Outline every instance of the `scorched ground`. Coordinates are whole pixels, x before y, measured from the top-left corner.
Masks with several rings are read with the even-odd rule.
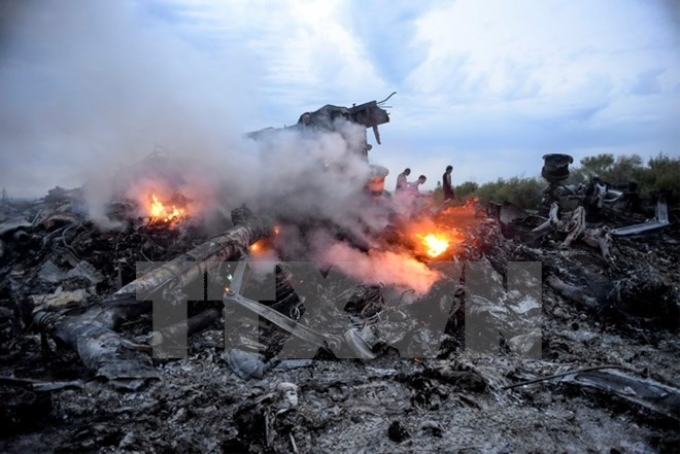
[[[308,341],[312,359],[288,360],[277,357],[291,333],[262,317],[256,323],[243,308],[225,308],[222,300],[189,301],[188,316],[203,322],[188,339],[185,359],[151,359],[152,317],[142,309],[131,318],[125,303],[110,331],[127,343],[118,352],[126,359],[144,357],[139,377],[116,377],[117,369],[104,374],[83,364],[83,350],[51,335],[47,327],[99,310],[106,311],[112,294],[135,280],[134,264],[139,261],[163,262],[175,259],[209,241],[209,233],[184,219],[155,222],[141,216],[123,231],[100,232],[90,221],[64,214],[67,201],[4,208],[1,226],[0,377],[0,449],[4,452],[587,452],[627,453],[672,452],[678,445],[678,278],[680,239],[675,229],[644,238],[619,240],[611,247],[617,265],[608,264],[595,249],[583,244],[559,250],[551,234],[527,241],[527,219],[501,223],[474,203],[401,224],[373,245],[353,248],[387,266],[398,264],[406,273],[390,284],[425,282],[418,291],[397,293],[384,282],[390,275],[377,273],[356,289],[346,305],[338,311],[333,286],[322,290],[333,311],[316,311],[318,320],[305,319],[305,302],[296,297],[291,274],[283,265],[271,277],[277,291],[275,300],[261,300],[262,305],[300,324],[343,332],[354,327],[373,359],[337,359],[330,350]],[[482,263],[503,279],[511,262],[541,262],[541,357],[529,360],[514,349],[527,339],[508,339],[499,334],[497,351],[480,355],[466,348],[465,324],[471,303],[466,293],[465,270],[455,285],[444,333],[428,331],[417,304],[419,292],[436,291],[443,277],[436,274],[442,262]],[[505,327],[516,323],[517,313],[509,309],[513,297],[505,289],[493,300],[475,301],[476,310]],[[248,261],[276,250],[290,226],[275,221],[271,233],[239,250]],[[396,346],[406,349],[440,336],[439,347],[431,357],[403,358]],[[45,326],[34,326],[34,312],[51,306],[55,318],[44,318]],[[247,223],[251,215],[238,212],[234,224]],[[550,379],[514,387],[522,382],[554,376]],[[224,334],[225,321],[237,328]]]

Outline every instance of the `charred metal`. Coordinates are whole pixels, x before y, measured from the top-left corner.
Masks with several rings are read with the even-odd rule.
[[[484,452],[493,431],[498,452],[558,451],[567,443],[574,452],[664,452],[677,446],[680,405],[679,277],[680,239],[663,196],[656,197],[654,216],[645,218],[634,183],[621,188],[593,177],[588,185],[567,185],[573,158],[564,154],[545,154],[541,173],[547,184],[540,205],[530,212],[509,204],[484,206],[474,199],[459,203],[432,204],[426,198],[402,201],[385,190],[386,168],[368,163],[368,128],[380,145],[379,127],[391,122],[384,103],[390,98],[346,107],[330,105],[302,114],[294,126],[249,133],[254,141],[274,141],[288,132],[312,137],[359,127],[365,139],[348,145],[347,151],[369,169],[357,178],[357,191],[346,196],[357,222],[346,224],[325,214],[296,216],[279,207],[237,206],[227,210],[197,205],[163,169],[160,150],[125,172],[131,186],[107,203],[108,226],[103,226],[83,209],[83,190],[53,189],[41,200],[1,203],[0,214],[0,451],[70,451],[226,452],[449,451],[453,446]],[[162,192],[134,182],[150,175],[170,180]],[[351,171],[318,162],[309,172],[334,172],[352,178]]]

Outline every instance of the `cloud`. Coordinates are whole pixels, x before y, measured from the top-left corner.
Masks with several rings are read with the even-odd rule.
[[[380,0],[369,2],[350,2],[346,12],[341,18],[341,22],[348,32],[358,40],[358,44],[363,50],[362,55],[373,65],[378,76],[390,87],[397,87],[401,86],[412,70],[422,63],[426,57],[427,47],[418,45],[414,38],[417,32],[416,19],[428,10],[428,5],[424,2],[414,2],[406,0]]]
[[[434,187],[444,165],[453,164],[459,177],[483,182],[520,173],[533,175],[537,157],[550,150],[580,155],[590,149],[638,153],[646,157],[662,151],[677,155],[680,139],[675,119],[680,98],[680,15],[674,2],[608,1],[558,1],[549,3],[457,0],[427,3],[303,2],[214,2],[206,0],[128,1],[107,5],[70,0],[57,11],[15,7],[7,23],[0,60],[0,158],[2,183],[39,194],[49,187],[79,180],[70,162],[118,162],[149,148],[153,142],[196,153],[235,147],[232,138],[248,130],[294,124],[302,113],[328,104],[345,105],[379,99],[396,89],[390,123],[381,127],[383,146],[374,146],[370,160],[390,167],[389,186],[404,167],[420,168],[431,177],[425,187]]]
[[[314,110],[326,104],[348,105],[354,102],[360,103],[372,99],[376,92],[389,93],[389,89],[377,75],[371,59],[366,55],[358,37],[342,24],[346,16],[345,3],[337,1],[323,1],[305,2],[287,1],[263,3],[257,14],[252,14],[251,7],[242,2],[214,2],[205,0],[175,1],[182,7],[191,6],[184,19],[192,21],[193,28],[224,37],[226,46],[238,41],[265,62],[262,68],[264,81],[261,87],[262,95],[270,100],[272,106],[286,106],[295,119],[304,111]],[[286,117],[270,119],[282,123],[286,121]]]
[[[680,48],[677,27],[670,25],[663,6],[632,1],[611,3],[554,2],[537,5],[533,2],[473,2],[463,0],[439,4],[416,19],[416,43],[427,50],[426,59],[412,71],[399,97],[400,121],[393,124],[398,141],[409,134],[418,147],[411,153],[401,153],[406,159],[394,161],[397,168],[420,162],[428,173],[441,174],[444,154],[468,176],[468,163],[482,162],[481,166],[469,166],[471,178],[480,182],[522,173],[533,176],[536,157],[547,151],[560,151],[580,155],[587,150],[606,149],[610,152],[635,152],[647,157],[662,151],[677,155],[680,138],[673,120],[680,102]]]
[[[662,91],[661,84],[659,77],[666,71],[662,69],[650,69],[642,72],[637,75],[635,83],[631,88],[631,93],[637,95],[644,96],[658,93]]]

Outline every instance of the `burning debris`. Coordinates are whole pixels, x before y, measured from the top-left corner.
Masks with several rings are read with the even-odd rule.
[[[153,193],[151,196],[151,205],[149,209],[149,215],[153,223],[154,222],[164,222],[171,223],[179,220],[187,214],[185,209],[177,208],[174,204],[170,206],[162,203],[158,199]]]
[[[568,175],[569,155],[546,155],[543,174],[549,185],[537,215],[507,205],[483,207],[474,199],[458,205],[412,204],[405,210],[384,193],[385,169],[367,164],[369,146],[365,135],[390,121],[380,101],[347,108],[330,106],[302,115],[292,130],[311,136],[343,133],[360,126],[363,140],[348,139],[342,157],[330,164],[315,162],[306,171],[347,178],[352,188],[343,195],[353,222],[289,207],[291,194],[233,209],[227,219],[217,208],[186,195],[186,181],[158,164],[159,155],[122,179],[105,211],[117,229],[103,229],[83,208],[82,192],[54,191],[41,202],[3,205],[0,212],[0,412],[2,451],[36,450],[77,451],[108,447],[114,450],[291,452],[447,450],[454,446],[524,452],[545,450],[662,452],[676,445],[680,403],[677,329],[680,315],[677,263],[680,258],[680,239],[674,229],[634,228],[635,232],[655,234],[643,239],[625,237],[619,224],[599,221],[592,211],[609,198],[597,182],[570,207],[575,191],[562,185]],[[267,129],[250,135],[257,141],[274,141],[289,131]],[[316,188],[293,193],[305,204]],[[660,208],[655,222],[670,224]],[[43,431],[42,441],[31,438],[31,431]],[[355,156],[364,164],[352,168]],[[612,410],[626,417],[612,419]]]

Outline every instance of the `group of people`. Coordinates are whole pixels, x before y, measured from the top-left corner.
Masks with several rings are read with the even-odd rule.
[[[408,177],[411,173],[411,168],[406,168],[402,173],[398,175],[397,180],[395,194],[409,194],[415,196],[419,195],[419,186],[425,183],[428,178],[424,175],[420,175],[415,182],[409,182]],[[455,200],[455,195],[451,177],[453,167],[448,164],[442,178],[442,186],[444,194],[444,201]]]
[[[415,182],[409,182],[408,177],[411,173],[411,168],[406,168],[402,173],[398,175],[397,180],[395,194],[408,193],[414,195],[419,195],[419,186],[425,183],[428,178],[424,175],[420,175]]]

